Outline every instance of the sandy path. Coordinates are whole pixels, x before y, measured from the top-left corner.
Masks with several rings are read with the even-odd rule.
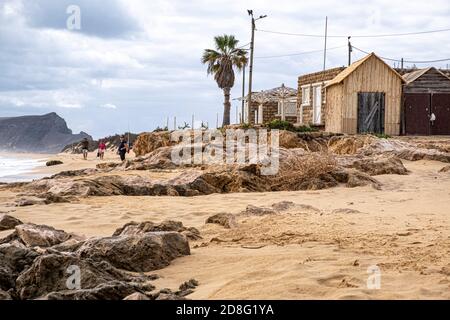
[[[387,299],[426,299],[430,298],[450,299],[450,173],[437,173],[445,164],[428,161],[404,162],[411,174],[407,176],[378,176],[383,185],[381,191],[368,187],[351,189],[339,188],[317,191],[215,195],[190,198],[156,197],[112,197],[83,199],[76,203],[18,208],[4,206],[11,195],[0,191],[0,211],[7,211],[24,221],[51,225],[64,230],[87,235],[110,235],[115,229],[132,220],[139,221],[149,220],[157,222],[167,219],[181,220],[186,226],[193,226],[201,229],[204,239],[192,244],[192,255],[174,261],[171,266],[157,272],[163,277],[156,282],[159,286],[172,288],[193,277],[202,283],[191,297],[201,299],[237,298],[250,299],[359,299],[364,298]],[[204,225],[205,219],[213,214],[222,212],[239,213],[248,205],[267,206],[281,201],[289,201],[318,208],[320,212],[300,210],[287,214],[255,218],[241,218],[238,229],[227,230],[217,226]],[[381,290],[367,290],[367,267],[377,264],[381,270]],[[221,239],[221,243],[209,243],[213,237]],[[244,249],[244,245],[259,249]]]

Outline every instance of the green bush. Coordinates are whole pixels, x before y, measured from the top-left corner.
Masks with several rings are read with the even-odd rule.
[[[384,139],[388,139],[392,138],[391,136],[383,133],[382,134],[378,133],[374,133],[371,135],[378,137],[376,138]]]
[[[281,120],[273,120],[267,124],[267,127],[271,129],[285,130],[290,131],[296,131],[294,126],[290,122]]]

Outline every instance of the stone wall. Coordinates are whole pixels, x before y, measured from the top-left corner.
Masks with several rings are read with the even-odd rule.
[[[336,68],[330,69],[324,71],[303,75],[298,78],[298,96],[297,103],[298,113],[302,112],[302,107],[301,107],[303,99],[302,93],[302,86],[311,85],[318,83],[322,83],[331,80],[337,76],[341,72],[346,68],[344,67],[340,67]],[[303,110],[302,115],[303,120],[302,124],[307,125],[313,125],[313,90],[312,85],[310,88],[310,102],[308,106],[303,106]],[[322,121],[321,125],[324,125],[326,101],[326,93],[323,83],[322,87]],[[301,120],[299,118],[299,123]]]
[[[269,102],[264,104],[263,111],[263,124],[269,123],[270,122],[274,120],[281,120],[281,115],[278,115],[278,103],[276,102]],[[250,122],[251,124],[255,124],[255,111],[258,111],[259,105],[259,103],[253,101],[250,110]],[[297,116],[287,116],[286,115],[285,120],[290,122],[294,124],[297,123]]]

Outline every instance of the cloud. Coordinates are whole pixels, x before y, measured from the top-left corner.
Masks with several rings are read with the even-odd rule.
[[[177,117],[177,123],[190,122],[193,113],[197,120],[215,124],[217,113],[221,118],[223,111],[223,93],[218,89],[213,77],[206,75],[206,68],[199,62],[203,49],[213,46],[213,36],[226,33],[236,35],[242,45],[250,41],[250,23],[246,9],[253,8],[256,14],[268,14],[267,18],[256,22],[259,29],[298,33],[323,34],[325,15],[329,16],[329,34],[342,34],[346,35],[406,32],[448,28],[450,19],[450,3],[446,0],[430,0],[425,7],[422,0],[410,0],[407,5],[392,0],[354,1],[350,7],[333,0],[309,1],[287,0],[271,1],[249,0],[242,1],[218,0],[115,0],[111,1],[97,0],[0,0],[0,117],[54,111],[63,116],[75,131],[85,131],[95,136],[103,136],[128,131],[128,122],[132,131],[146,131],[166,125],[167,119]],[[449,32],[407,37],[370,39],[353,38],[352,42],[357,47],[386,57],[425,60],[448,58],[450,50]],[[253,82],[253,90],[259,90],[276,87],[282,83],[296,88],[298,75],[321,70],[323,66],[322,52],[274,59],[255,59]],[[256,31],[255,56],[271,56],[323,49],[323,39],[286,36]],[[328,48],[342,46],[344,48],[328,51],[327,67],[344,66],[347,61],[347,38],[329,38]],[[81,9],[81,31],[71,31],[66,29],[67,5],[79,5]],[[237,74],[233,97],[241,96],[241,75]],[[107,105],[120,106],[120,112],[104,112]],[[241,104],[232,101],[232,120]],[[355,50],[353,54],[354,61],[364,55]],[[435,66],[445,67],[445,62]]]
[[[117,109],[117,106],[113,104],[107,103],[108,104],[104,104],[100,106],[101,108],[110,109],[115,109],[113,110]]]

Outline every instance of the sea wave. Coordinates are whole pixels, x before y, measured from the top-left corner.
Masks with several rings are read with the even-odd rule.
[[[19,158],[0,156],[0,182],[10,182],[25,181],[32,180],[34,175],[33,174],[29,174],[33,169],[42,165],[42,159],[33,159]]]

